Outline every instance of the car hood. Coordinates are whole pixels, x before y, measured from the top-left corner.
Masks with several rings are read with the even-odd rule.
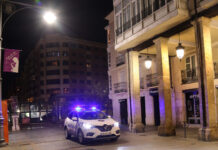
[[[78,122],[84,123],[88,123],[95,126],[103,126],[105,124],[109,125],[113,125],[116,121],[115,120],[111,118],[106,118],[108,119],[102,119],[88,120],[80,119],[80,121]]]

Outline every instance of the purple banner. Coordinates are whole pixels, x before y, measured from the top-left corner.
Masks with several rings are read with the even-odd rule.
[[[9,72],[18,73],[19,67],[19,52],[20,52],[19,50],[9,49],[4,49],[4,62],[3,71],[5,72]]]

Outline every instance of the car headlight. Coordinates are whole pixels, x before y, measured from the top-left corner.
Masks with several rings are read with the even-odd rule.
[[[84,123],[83,126],[85,129],[91,129],[92,127],[92,125],[88,123]]]
[[[114,127],[119,127],[119,123],[117,122],[115,122],[114,125]]]

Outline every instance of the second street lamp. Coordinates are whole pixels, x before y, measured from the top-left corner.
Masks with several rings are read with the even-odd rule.
[[[0,0],[0,147],[5,145],[4,132],[4,128],[3,123],[4,119],[2,113],[2,87],[1,64],[1,59],[2,41],[2,32],[3,28],[9,19],[16,13],[23,10],[23,9],[30,8],[34,8],[43,10],[43,8],[41,7],[28,4],[14,1],[8,0]],[[3,2],[11,3],[12,4],[24,6],[24,7],[14,12],[5,20],[4,24],[3,25],[2,18],[2,10]],[[43,17],[45,21],[49,24],[53,24],[56,20],[57,19],[55,15],[55,14],[50,11],[50,12],[45,13]]]

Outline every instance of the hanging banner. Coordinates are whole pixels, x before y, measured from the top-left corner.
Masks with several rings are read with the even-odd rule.
[[[19,68],[19,56],[20,50],[10,49],[4,49],[4,62],[3,71],[6,72],[18,73],[19,71],[18,72]]]

